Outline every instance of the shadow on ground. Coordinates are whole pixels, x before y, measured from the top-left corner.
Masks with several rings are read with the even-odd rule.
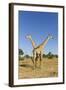
[[[29,68],[33,69],[33,66],[28,64],[23,64],[19,66],[22,67]]]

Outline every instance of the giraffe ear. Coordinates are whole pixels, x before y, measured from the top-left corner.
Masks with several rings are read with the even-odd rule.
[[[31,39],[32,38],[31,35],[26,35],[27,40],[28,39]]]

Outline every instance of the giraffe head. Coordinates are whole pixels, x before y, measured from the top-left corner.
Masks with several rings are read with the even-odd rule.
[[[53,36],[49,34],[48,37],[48,39],[53,39]]]
[[[27,35],[26,38],[28,39],[32,39],[31,35]]]

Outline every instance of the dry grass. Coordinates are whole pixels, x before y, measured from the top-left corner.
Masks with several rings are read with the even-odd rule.
[[[24,79],[29,78],[40,78],[44,77],[42,78],[47,77],[57,77],[58,75],[58,58],[54,58],[50,59],[46,58],[43,58],[41,66],[41,68],[39,68],[39,60],[37,63],[37,68],[35,69],[33,69],[33,64],[31,59],[29,59],[19,60],[19,76],[18,74],[19,79],[23,79],[26,78]]]

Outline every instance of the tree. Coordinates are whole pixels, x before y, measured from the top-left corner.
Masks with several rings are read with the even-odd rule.
[[[48,56],[51,56],[53,54],[50,52],[49,51]]]
[[[53,58],[53,55],[50,51],[47,55],[47,56],[49,59]]]
[[[43,58],[46,58],[48,56],[45,54],[43,54]]]
[[[56,58],[58,58],[58,55],[55,55]]]
[[[19,55],[23,55],[24,53],[22,49],[19,49]]]
[[[25,55],[26,58],[30,58],[30,56],[29,55]]]

